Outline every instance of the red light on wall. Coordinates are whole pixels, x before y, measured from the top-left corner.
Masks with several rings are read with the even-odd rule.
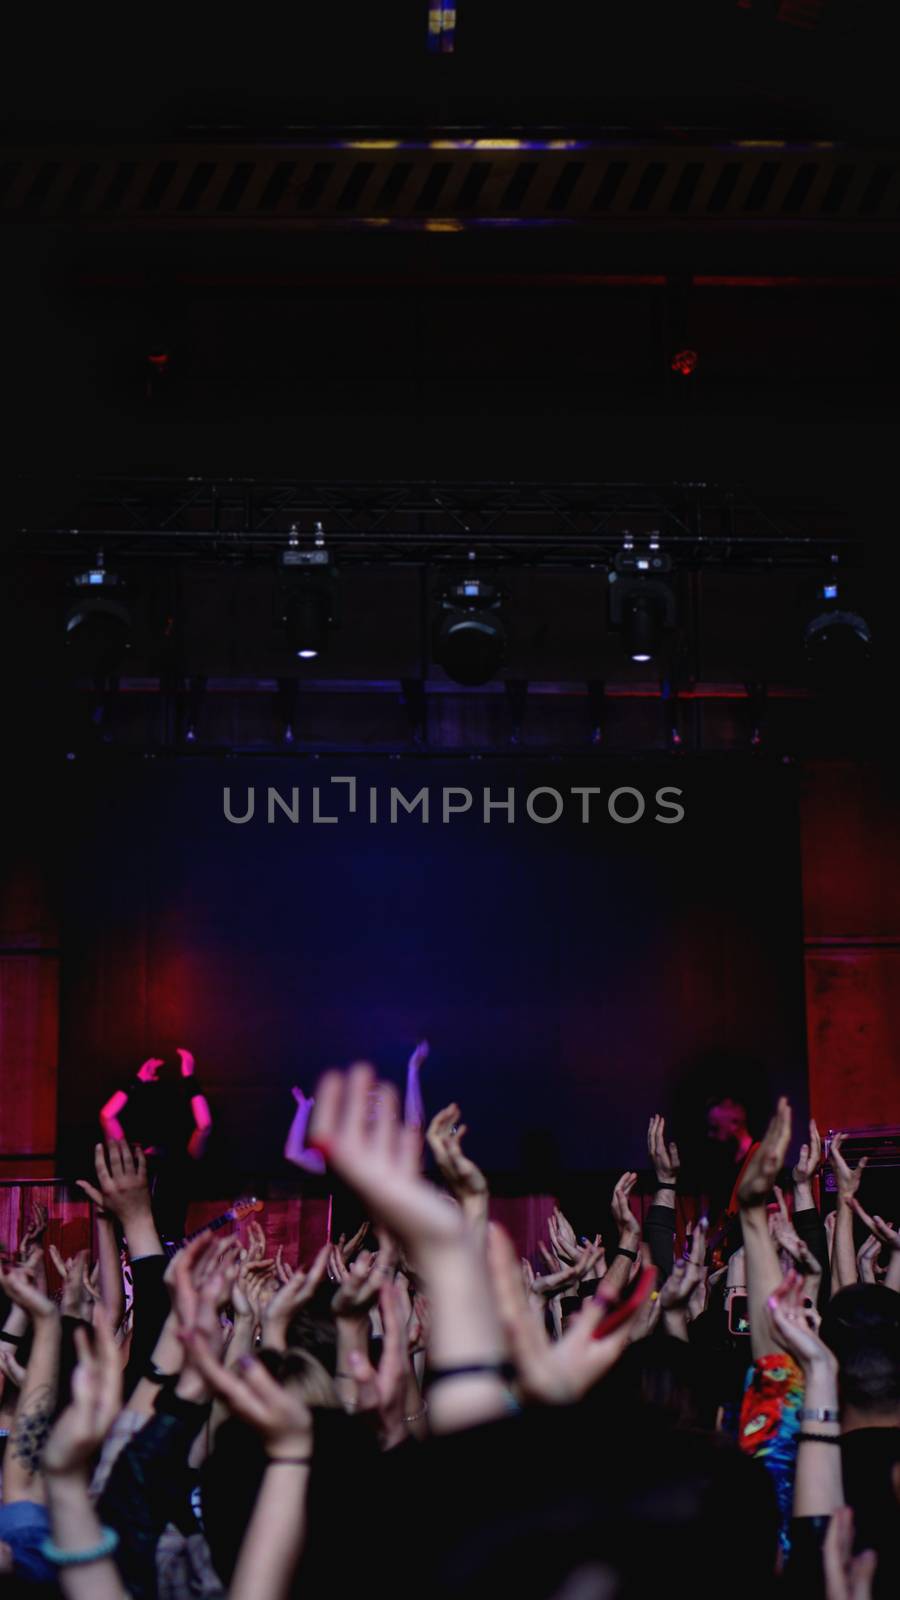
[[[684,349],[677,352],[673,356],[670,364],[673,371],[683,376],[689,376],[697,369],[699,359],[698,354],[694,349]]]
[[[169,365],[170,357],[167,352],[161,352],[159,353],[149,353],[147,359],[149,364],[153,367],[156,372],[161,373],[166,371]]]

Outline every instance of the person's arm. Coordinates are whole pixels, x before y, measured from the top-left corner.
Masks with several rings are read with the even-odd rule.
[[[429,1041],[423,1040],[418,1043],[410,1056],[407,1067],[406,1088],[404,1104],[404,1122],[407,1127],[418,1131],[420,1136],[424,1134],[426,1123],[425,1107],[421,1089],[420,1078],[421,1069],[428,1057],[430,1050]]]
[[[104,1554],[110,1540],[97,1515],[89,1493],[90,1464],[103,1443],[119,1411],[121,1400],[121,1369],[111,1323],[101,1303],[95,1312],[93,1348],[84,1329],[76,1333],[78,1364],[73,1375],[71,1402],[56,1422],[44,1449],[43,1464],[53,1543],[57,1553],[59,1581],[65,1600],[128,1600],[111,1552]],[[96,1552],[95,1559],[85,1560],[85,1556]]]
[[[844,1503],[840,1436],[837,1359],[815,1332],[816,1315],[804,1309],[805,1285],[800,1274],[790,1272],[769,1299],[767,1309],[772,1331],[778,1342],[802,1367],[804,1378],[803,1410],[798,1438],[793,1510],[794,1517],[829,1516]]]
[[[156,1593],[154,1555],[161,1531],[176,1510],[176,1501],[194,1441],[209,1418],[210,1389],[193,1363],[184,1363],[174,1389],[162,1387],[155,1401],[155,1414],[129,1442],[116,1460],[101,1500],[101,1515],[120,1537],[118,1561],[130,1595],[136,1600]],[[182,1333],[200,1326],[217,1355],[224,1335],[218,1313],[230,1294],[237,1268],[238,1240],[228,1240],[224,1246],[208,1235],[199,1236],[173,1259],[169,1276],[174,1306]]]
[[[659,1296],[665,1330],[672,1337],[688,1342],[688,1326],[690,1318],[690,1302],[696,1289],[703,1279],[708,1235],[708,1221],[702,1218],[694,1230],[691,1240],[690,1255],[674,1264],[671,1274],[661,1286]]]
[[[311,1410],[296,1389],[278,1385],[259,1361],[247,1361],[237,1373],[227,1370],[215,1356],[208,1333],[200,1327],[186,1328],[188,1359],[210,1391],[221,1397],[235,1414],[257,1430],[265,1446],[268,1462],[241,1548],[229,1590],[229,1600],[286,1600],[302,1552],[306,1533],[306,1499],[313,1454],[313,1422]]]
[[[199,1160],[205,1153],[212,1127],[212,1117],[207,1098],[194,1084],[190,1100],[190,1108],[194,1123],[194,1129],[189,1139],[187,1148],[188,1154],[192,1159]],[[195,1078],[195,1058],[191,1051],[183,1047],[177,1047],[177,1053],[179,1057],[182,1079],[189,1082]]]
[[[648,1128],[648,1150],[654,1169],[657,1185],[652,1204],[644,1221],[644,1236],[649,1247],[652,1260],[659,1270],[661,1283],[667,1279],[674,1266],[675,1212],[676,1189],[681,1160],[675,1142],[666,1143],[664,1117],[653,1115]]]
[[[620,1296],[630,1280],[640,1255],[641,1241],[641,1228],[630,1206],[630,1196],[637,1183],[637,1172],[625,1172],[614,1187],[611,1209],[618,1233],[618,1245],[602,1282],[604,1296],[611,1299]]]
[[[313,1098],[305,1096],[301,1088],[295,1086],[292,1090],[296,1105],[295,1113],[287,1137],[284,1148],[284,1158],[302,1170],[318,1175],[323,1174],[325,1170],[325,1162],[320,1152],[307,1147],[306,1142],[307,1131],[314,1104]]]
[[[454,1103],[438,1112],[427,1127],[426,1140],[439,1171],[449,1190],[470,1222],[483,1228],[487,1222],[490,1196],[485,1176],[477,1166],[463,1151],[461,1141],[467,1127],[460,1123],[460,1107]]]
[[[263,1595],[269,1600],[280,1600],[288,1594],[306,1539],[307,1497],[311,1463],[302,1459],[279,1459],[268,1464],[241,1547],[232,1581],[229,1587],[229,1600],[257,1600]]]
[[[95,1148],[95,1167],[99,1188],[84,1180],[77,1180],[77,1184],[99,1209],[116,1217],[122,1226],[131,1262],[151,1256],[163,1256],[163,1248],[153,1219],[146,1168],[146,1159],[140,1147],[131,1148],[126,1141],[114,1141],[105,1146],[99,1142]]]
[[[31,1348],[3,1463],[3,1499],[5,1503],[24,1500],[41,1503],[45,1500],[40,1458],[51,1426],[57,1393],[61,1337],[60,1319],[55,1304],[31,1282],[20,1266],[7,1273],[0,1272],[0,1285],[8,1295],[31,1319],[33,1331]]]
[[[205,1152],[212,1127],[212,1117],[206,1097],[201,1093],[191,1097],[190,1105],[194,1123],[194,1129],[188,1143],[188,1153],[191,1158],[197,1160],[201,1159]]]
[[[114,1330],[120,1326],[125,1313],[125,1294],[119,1248],[112,1218],[103,1209],[95,1212],[100,1299],[106,1310]]]
[[[896,1292],[900,1291],[900,1231],[884,1219],[877,1215],[871,1216],[864,1210],[854,1196],[850,1201],[851,1208],[869,1230],[871,1238],[881,1246],[887,1248],[888,1256],[884,1280],[884,1285]]]
[[[832,1256],[832,1283],[833,1291],[854,1285],[857,1281],[856,1253],[853,1232],[853,1210],[851,1204],[857,1193],[868,1158],[863,1156],[855,1169],[851,1169],[842,1154],[842,1147],[846,1134],[836,1133],[831,1143],[829,1159],[837,1184],[836,1220]]]
[[[312,1299],[324,1278],[329,1255],[330,1247],[326,1244],[321,1248],[309,1269],[299,1268],[288,1276],[264,1307],[261,1322],[262,1343],[265,1348],[283,1351],[287,1349],[287,1337],[290,1324],[302,1306]]]
[[[168,1315],[169,1300],[164,1281],[166,1260],[152,1214],[145,1158],[140,1148],[133,1149],[125,1142],[95,1146],[95,1165],[99,1188],[81,1179],[77,1184],[99,1208],[116,1217],[122,1225],[130,1257],[133,1288],[133,1329],[126,1379],[126,1395],[130,1394],[141,1376]]]
[[[124,1090],[116,1090],[101,1108],[99,1115],[100,1124],[104,1139],[108,1141],[121,1141],[125,1138],[123,1127],[119,1119],[121,1114],[128,1102],[129,1096]]]
[[[751,1349],[754,1360],[758,1361],[780,1347],[773,1339],[771,1322],[766,1313],[767,1302],[780,1284],[782,1277],[776,1248],[769,1231],[766,1204],[786,1157],[791,1135],[791,1109],[786,1097],[781,1097],[763,1139],[747,1163],[738,1186],[737,1195],[744,1242]]]
[[[310,1135],[335,1171],[358,1192],[370,1215],[398,1238],[426,1284],[430,1307],[429,1350],[430,1373],[429,1412],[432,1432],[455,1431],[505,1414],[508,1391],[503,1376],[505,1346],[492,1297],[482,1230],[474,1227],[419,1172],[419,1136],[400,1122],[398,1097],[390,1085],[379,1085],[373,1117],[370,1113],[370,1097],[375,1084],[371,1068],[358,1064],[345,1078],[337,1073],[325,1074],[319,1085]]]
[[[821,1139],[815,1120],[810,1118],[808,1140],[801,1145],[797,1161],[792,1170],[792,1178],[794,1194],[794,1213],[816,1209],[813,1191],[813,1183],[821,1161],[822,1148]]]

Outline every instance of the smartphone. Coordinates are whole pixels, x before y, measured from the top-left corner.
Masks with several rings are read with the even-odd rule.
[[[728,1328],[730,1333],[734,1335],[750,1335],[750,1326],[748,1312],[748,1300],[746,1295],[738,1294],[731,1294],[728,1299]]]
[[[607,1315],[594,1331],[593,1338],[602,1338],[613,1331],[647,1300],[655,1288],[658,1274],[656,1266],[649,1266],[642,1269],[624,1298]]]

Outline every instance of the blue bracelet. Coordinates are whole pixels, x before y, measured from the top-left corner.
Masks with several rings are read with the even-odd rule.
[[[49,1536],[43,1540],[41,1546],[41,1553],[53,1565],[59,1567],[85,1565],[104,1559],[112,1555],[119,1545],[119,1537],[116,1531],[107,1527],[103,1527],[101,1540],[98,1544],[86,1550],[80,1551],[61,1550]]]

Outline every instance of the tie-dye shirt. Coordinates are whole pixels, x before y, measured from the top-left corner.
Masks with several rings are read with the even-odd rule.
[[[800,1408],[803,1400],[804,1384],[802,1368],[787,1354],[771,1353],[757,1360],[748,1372],[741,1410],[738,1434],[739,1447],[745,1453],[759,1458],[773,1477],[780,1514],[780,1543],[785,1556],[790,1549],[789,1530],[791,1521]]]

